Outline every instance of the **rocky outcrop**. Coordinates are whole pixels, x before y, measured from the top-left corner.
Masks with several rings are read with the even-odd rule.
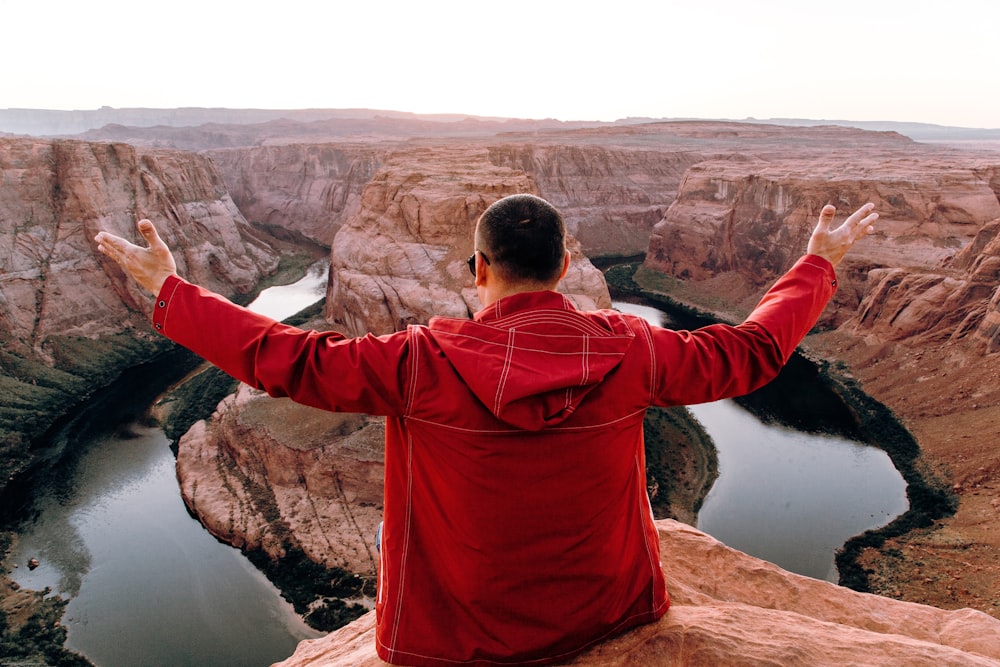
[[[209,531],[227,543],[250,550],[262,550],[273,558],[281,558],[292,548],[303,551],[312,561],[364,575],[375,574],[374,535],[382,514],[382,486],[384,459],[384,421],[361,415],[332,413],[276,399],[242,385],[237,392],[221,402],[212,420],[198,422],[178,443],[177,473],[184,501]]]
[[[275,253],[256,237],[227,193],[220,176],[206,157],[170,150],[140,150],[128,145],[22,139],[0,139],[0,170],[4,186],[0,190],[0,401],[4,415],[2,443],[27,443],[51,423],[57,415],[115,377],[125,368],[146,360],[164,342],[151,334],[144,315],[151,309],[151,299],[113,263],[97,251],[92,237],[103,230],[136,239],[135,221],[143,216],[152,219],[175,254],[182,274],[225,294],[245,293],[278,264]],[[5,464],[28,456],[24,451],[4,458]],[[5,465],[0,484],[6,483],[9,474]]]
[[[329,321],[343,324],[354,336],[369,332],[384,334],[404,328],[409,324],[426,322],[432,315],[467,317],[481,308],[465,261],[473,249],[473,237],[476,219],[493,201],[510,194],[528,192],[537,194],[537,187],[529,173],[490,164],[485,150],[461,148],[416,149],[392,153],[362,193],[361,211],[341,228],[333,242],[325,315]],[[577,242],[570,238],[568,242],[573,258],[569,273],[559,288],[583,308],[610,307],[610,300],[602,274],[584,257]]]
[[[646,267],[689,279],[677,288],[685,301],[737,318],[746,313],[765,286],[801,252],[821,205],[834,203],[842,216],[866,201],[873,201],[881,216],[875,234],[857,245],[838,269],[839,287],[820,324],[825,333],[806,342],[814,354],[836,361],[865,392],[882,403],[914,434],[920,447],[919,470],[930,485],[959,500],[954,515],[897,536],[872,535],[857,562],[870,591],[945,608],[972,607],[998,616],[995,592],[1000,584],[1000,538],[996,532],[998,455],[984,444],[1000,439],[1000,393],[995,355],[1000,321],[995,238],[1000,207],[1000,153],[943,151],[925,146],[860,145],[854,150],[814,151],[796,142],[795,155],[765,151],[728,160],[705,161],[689,169],[675,202],[652,235]]]
[[[247,292],[277,263],[273,251],[253,235],[211,163],[202,156],[174,151],[140,150],[121,144],[95,144],[72,141],[0,140],[0,164],[6,185],[0,193],[0,247],[4,248],[0,278],[3,300],[0,315],[0,339],[19,342],[44,355],[43,341],[51,336],[72,334],[87,335],[119,331],[130,307],[136,309],[150,301],[108,260],[96,252],[92,236],[104,230],[135,239],[135,220],[146,216],[155,222],[166,242],[175,249],[180,272],[194,280],[227,294]]]
[[[252,224],[264,227],[276,235],[300,235],[312,241],[329,247],[339,227],[360,210],[361,192],[381,164],[385,150],[371,144],[290,144],[286,145],[212,151],[208,153],[223,176],[228,190],[242,213]]]
[[[841,283],[834,306],[842,309],[838,317],[832,308],[826,324],[841,324],[871,289],[867,283],[869,270],[885,267],[906,267],[907,271],[942,267],[959,249],[969,246],[986,222],[1000,215],[997,190],[993,188],[999,161],[929,154],[917,165],[886,159],[859,169],[841,157],[830,157],[822,162],[787,160],[720,160],[701,162],[687,171],[676,200],[651,235],[646,267],[690,281],[710,281],[722,275],[740,276],[743,289],[728,296],[732,300],[756,295],[801,256],[821,208],[829,202],[837,206],[841,218],[869,200],[875,203],[880,216],[876,234],[857,245],[839,270]]]
[[[696,529],[667,519],[658,522],[664,571],[672,598],[671,610],[657,622],[634,630],[602,644],[565,664],[578,666],[605,666],[772,665],[812,667],[851,665],[963,666],[1000,664],[1000,621],[970,609],[948,611],[855,592],[832,584],[793,574],[731,549]],[[374,611],[324,638],[301,642],[294,655],[274,667],[377,667],[385,664],[375,654]]]
[[[563,213],[568,229],[580,243],[587,257],[639,255],[646,252],[650,233],[675,198],[682,176],[689,167],[705,158],[701,153],[647,148],[641,149],[609,146],[567,145],[533,144],[505,144],[489,146],[489,160],[495,165],[519,170],[531,175],[538,187],[538,194],[548,200]]]
[[[983,226],[973,240],[953,256],[947,266],[936,272],[917,273],[899,268],[873,269],[867,278],[870,286],[852,323],[856,332],[885,341],[907,341],[912,345],[941,342],[967,341],[973,348],[989,354],[1000,350],[1000,218]]]

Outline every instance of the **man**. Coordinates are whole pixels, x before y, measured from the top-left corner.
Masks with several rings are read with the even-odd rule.
[[[825,206],[803,257],[769,292],[741,326],[714,325],[691,333],[666,330],[614,311],[580,312],[555,289],[569,267],[562,216],[542,198],[515,194],[491,205],[477,221],[474,253],[469,262],[483,309],[471,320],[441,318],[386,336],[349,339],[335,333],[304,332],[249,312],[177,277],[174,259],[148,220],[138,224],[150,247],[146,250],[103,232],[96,236],[99,247],[156,296],[154,327],[248,384],[319,408],[386,415],[385,500],[377,602],[377,653],[387,662],[415,666],[541,664],[563,660],[612,635],[663,616],[669,605],[646,487],[642,424],[646,407],[704,402],[751,392],[774,377],[819,316],[836,287],[834,268],[854,242],[869,233],[877,216],[868,203],[833,230],[834,206]]]

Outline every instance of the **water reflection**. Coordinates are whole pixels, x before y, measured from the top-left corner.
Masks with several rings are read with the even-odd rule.
[[[907,509],[905,483],[884,451],[838,437],[803,433],[779,425],[764,424],[731,400],[689,407],[706,429],[718,449],[720,474],[698,515],[698,527],[733,547],[800,574],[836,582],[838,578],[833,553],[850,537],[886,524]]]

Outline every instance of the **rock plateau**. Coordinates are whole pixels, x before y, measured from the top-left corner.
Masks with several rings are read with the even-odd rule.
[[[658,622],[644,626],[599,645],[563,665],[634,667],[799,665],[813,667],[855,665],[944,666],[964,667],[1000,665],[1000,621],[973,610],[948,611],[856,592],[828,583],[796,575],[731,549],[695,528],[669,520],[658,521],[664,572],[672,598],[672,608]],[[377,667],[385,664],[375,653],[374,611],[326,637],[302,642],[292,656],[273,667]]]

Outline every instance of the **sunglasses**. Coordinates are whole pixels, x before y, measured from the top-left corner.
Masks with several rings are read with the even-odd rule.
[[[473,254],[468,257],[467,264],[471,274],[476,278],[476,253],[478,252],[483,258],[487,265],[490,265],[490,261],[488,257],[482,251],[476,250]]]

